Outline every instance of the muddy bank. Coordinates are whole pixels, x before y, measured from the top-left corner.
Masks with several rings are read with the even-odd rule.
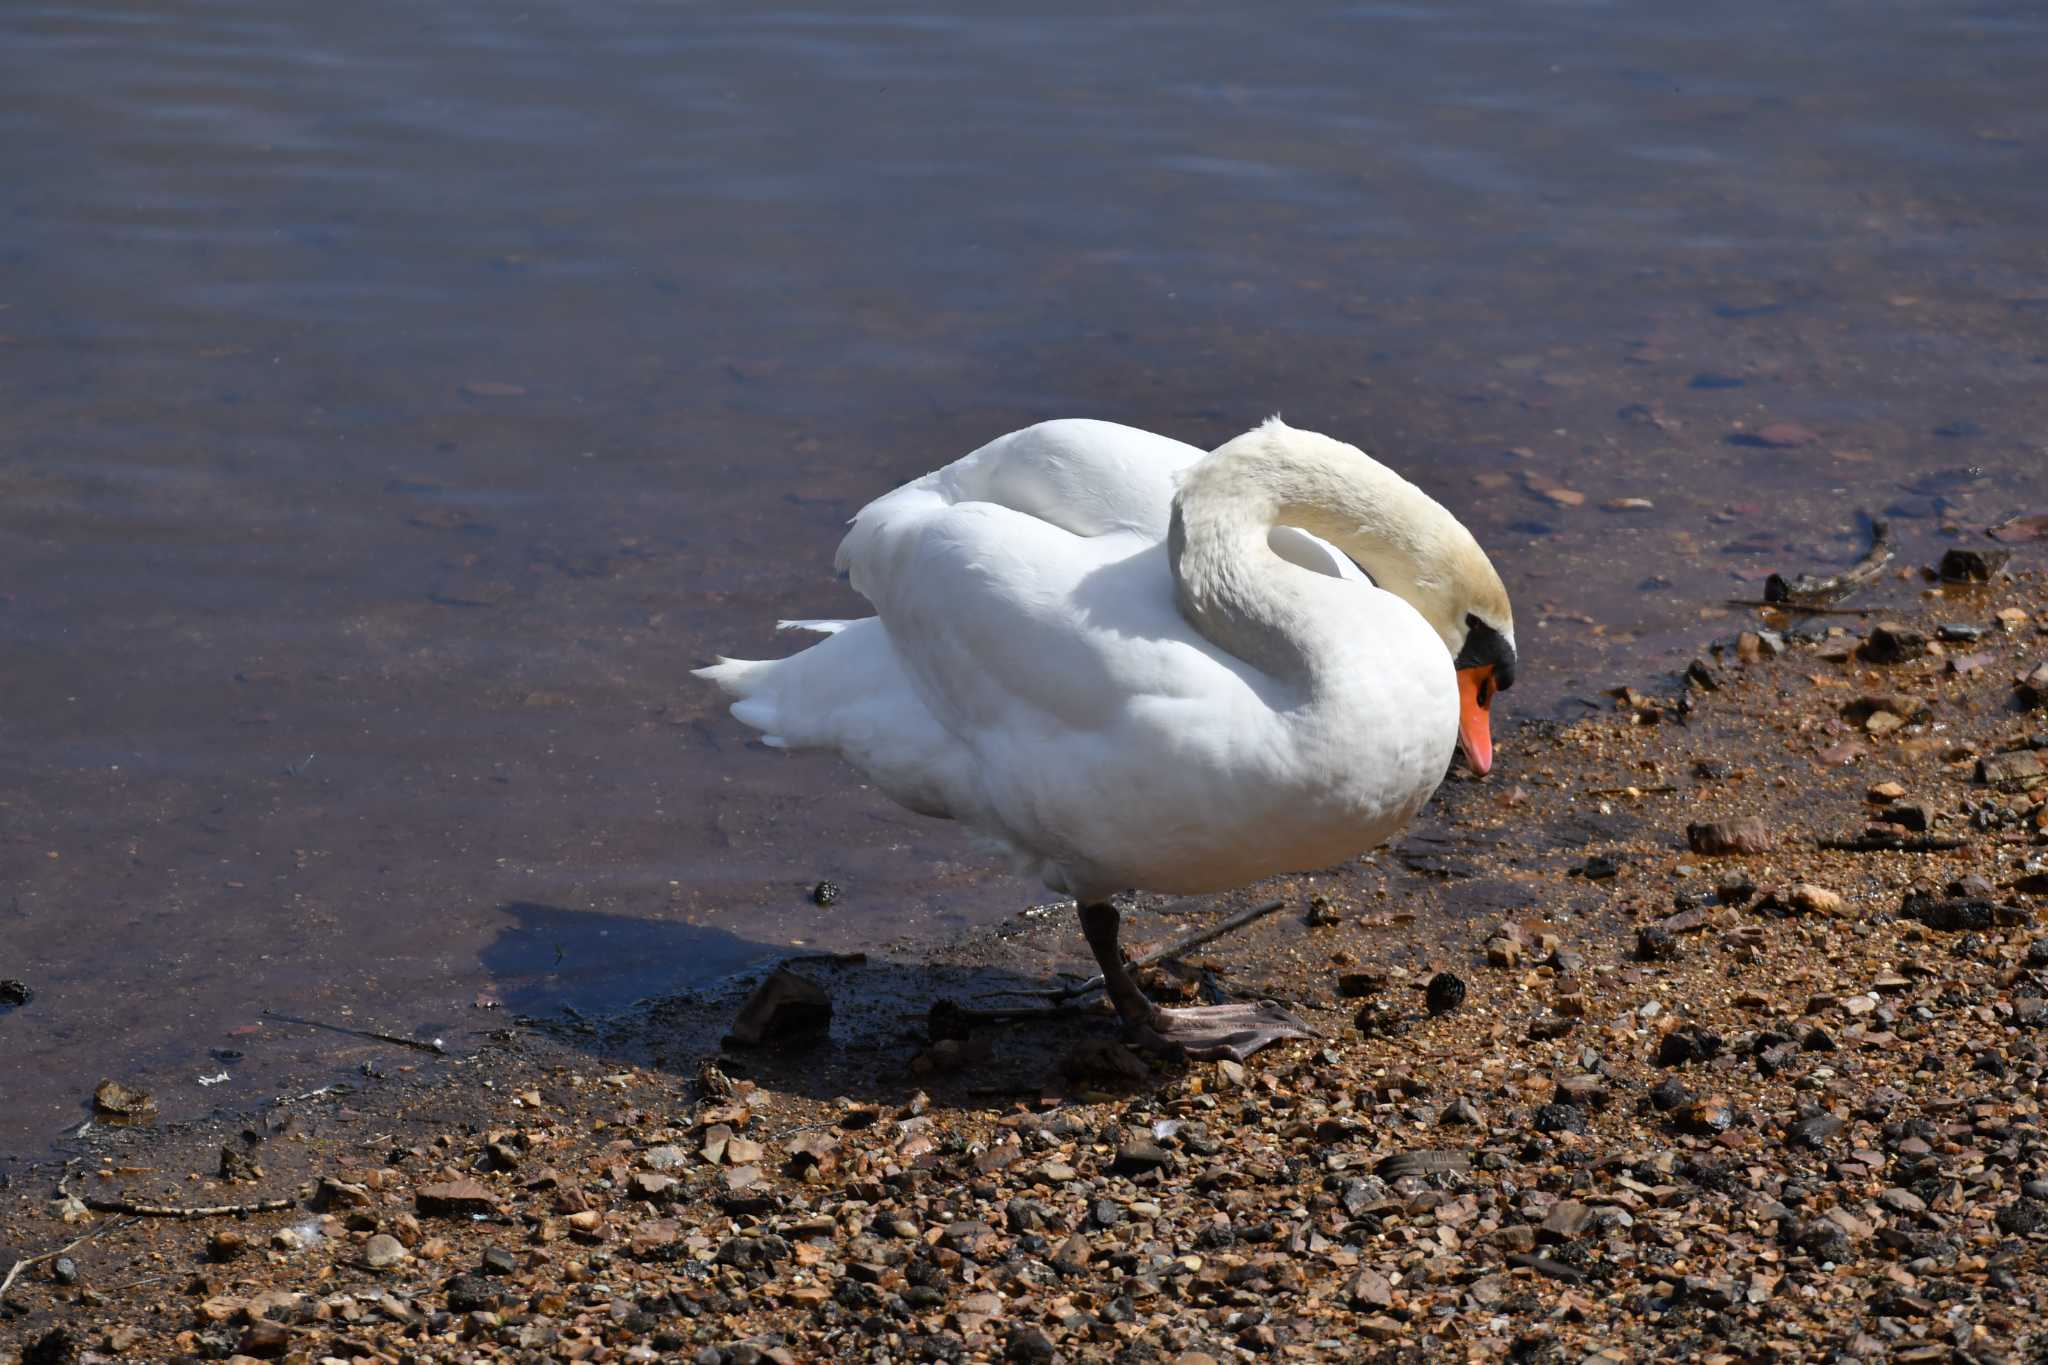
[[[0,1265],[81,1243],[21,1270],[0,1307],[22,1360],[227,1358],[434,1360],[1212,1360],[1457,1354],[1527,1360],[2023,1360],[2044,1346],[2031,1306],[2048,1287],[2048,1132],[2043,1132],[2048,792],[2048,585],[2033,571],[1981,587],[1928,588],[1911,567],[1872,595],[1882,615],[1736,618],[1684,679],[1589,700],[1583,720],[1525,728],[1495,779],[1452,781],[1422,823],[1363,869],[1274,883],[1291,908],[1153,975],[1162,994],[1263,994],[1289,1002],[1326,1035],[1235,1064],[1168,1064],[1121,1049],[1101,1009],[996,1023],[975,1016],[1088,967],[1069,913],[1032,912],[938,956],[797,962],[838,1006],[824,1035],[784,1049],[719,1046],[755,975],[605,1019],[506,1028],[444,1060],[361,1040],[360,1084],[158,1134],[100,1129],[1,1192]],[[1140,914],[1134,937],[1164,938],[1206,916]],[[172,1219],[162,1210],[244,1204],[261,1210]]]

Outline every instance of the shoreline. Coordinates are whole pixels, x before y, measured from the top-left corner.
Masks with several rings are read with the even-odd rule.
[[[1514,1359],[1817,1358],[1834,1351],[1899,1360],[2001,1360],[2047,1344],[2022,1305],[2048,1288],[2048,1141],[2042,1127],[2045,952],[2032,946],[2048,885],[2048,785],[2021,760],[2048,713],[2023,709],[2013,680],[2048,658],[2048,583],[2029,571],[1987,588],[1873,591],[1884,612],[1765,638],[1755,624],[1672,693],[1621,693],[1585,719],[1518,725],[1521,749],[1489,779],[1448,781],[1416,827],[1342,874],[1286,878],[1210,902],[1214,915],[1275,895],[1291,908],[1153,975],[1155,988],[1265,993],[1287,1001],[1326,1034],[1233,1064],[1162,1064],[1122,1049],[1103,1011],[997,1026],[932,1011],[942,998],[985,1009],[1088,966],[1071,914],[1036,910],[918,955],[801,965],[839,1004],[829,1039],[795,1051],[718,1049],[752,972],[596,1022],[495,1030],[474,1057],[419,1059],[364,1041],[379,1083],[160,1131],[90,1132],[68,1193],[159,1208],[287,1199],[291,1207],[239,1217],[134,1220],[65,1203],[50,1163],[20,1167],[0,1196],[0,1270],[78,1239],[68,1284],[49,1260],[24,1269],[0,1304],[0,1360],[119,1358],[766,1360],[1355,1358],[1416,1348]],[[1463,1003],[1432,1015],[1420,989],[1442,970],[1466,983]],[[1208,921],[1209,917],[1135,917],[1132,948]],[[1849,848],[1873,829],[1928,852]],[[1867,631],[1894,620],[1910,630],[1873,651]],[[1941,624],[1984,627],[1979,640],[1942,642]]]

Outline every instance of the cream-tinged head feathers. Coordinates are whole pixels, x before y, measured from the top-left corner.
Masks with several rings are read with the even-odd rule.
[[[1277,416],[1223,446],[1186,473],[1177,503],[1191,515],[1200,504],[1260,509],[1251,515],[1308,530],[1344,550],[1378,586],[1411,604],[1435,630],[1460,667],[1492,664],[1500,687],[1512,683],[1515,659],[1512,610],[1504,584],[1474,537],[1454,516],[1420,489],[1357,448],[1321,434],[1290,428]]]

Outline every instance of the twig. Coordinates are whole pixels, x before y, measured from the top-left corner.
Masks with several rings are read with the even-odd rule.
[[[1887,521],[1873,519],[1871,525],[1872,543],[1863,558],[1850,568],[1838,574],[1819,578],[1804,574],[1788,583],[1781,575],[1772,574],[1765,584],[1765,597],[1769,603],[1805,609],[1833,604],[1866,587],[1878,577],[1894,556],[1890,541],[1890,527]]]
[[[792,956],[781,960],[779,966],[788,966],[800,964],[811,965],[831,965],[848,966],[863,965],[869,960],[866,952],[850,952],[848,953],[816,953]]]
[[[1673,785],[1654,785],[1646,786],[1603,788],[1589,789],[1585,794],[1593,796],[1609,796],[1667,794],[1674,793],[1679,789]]]
[[[1824,838],[1817,840],[1817,845],[1821,850],[1855,852],[1902,851],[1909,852],[1928,852],[1957,850],[1971,846],[1969,840],[1945,836],[1917,836],[1911,837],[1867,834],[1848,839]]]
[[[131,1219],[145,1217],[184,1219],[223,1216],[242,1216],[258,1213],[281,1211],[294,1207],[294,1201],[288,1198],[274,1198],[239,1204],[208,1206],[175,1206],[142,1204],[128,1199],[113,1199],[87,1194],[75,1195],[87,1208],[95,1211],[128,1215]],[[73,1171],[68,1169],[56,1187],[60,1199],[73,1197],[67,1187]]]
[[[1725,605],[1759,608],[1766,608],[1812,615],[1839,615],[1865,617],[1875,614],[1872,609],[1802,604],[1796,602],[1761,599],[1744,599],[1730,598],[1724,600]]]
[[[1142,968],[1170,959],[1243,928],[1283,908],[1287,902],[1277,899],[1237,913],[1216,924],[1191,933],[1145,952],[1130,960],[1130,967]],[[1099,974],[1077,985],[1044,991],[1016,993],[1040,996],[1058,1003],[1065,1003],[1103,988],[1105,979]]]
[[[58,1249],[35,1256],[17,1259],[5,1278],[0,1281],[0,1300],[4,1300],[7,1293],[22,1271],[37,1264],[62,1256],[102,1233],[123,1227],[136,1220],[132,1217],[125,1221],[103,1224],[92,1229],[73,1241]]]
[[[347,1035],[404,1046],[438,1055],[446,1055],[446,1049],[440,1040],[423,1040],[371,1030],[361,1029],[286,1015],[265,1008],[264,1015],[284,1022],[331,1031]]]

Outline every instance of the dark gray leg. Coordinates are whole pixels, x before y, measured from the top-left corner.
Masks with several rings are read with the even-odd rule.
[[[1119,943],[1120,914],[1112,904],[1100,903],[1078,906],[1082,930],[1103,975],[1106,991],[1121,1021],[1130,1029],[1156,1029],[1164,1023],[1165,1012],[1145,996],[1125,963]]]
[[[1105,989],[1127,1033],[1142,1046],[1170,1055],[1206,1059],[1229,1058],[1240,1061],[1268,1044],[1285,1039],[1317,1037],[1312,1030],[1281,1007],[1265,1003],[1238,1003],[1206,1007],[1167,1009],[1147,999],[1125,963],[1119,944],[1119,912],[1108,903],[1078,905],[1083,932],[1104,978]]]

